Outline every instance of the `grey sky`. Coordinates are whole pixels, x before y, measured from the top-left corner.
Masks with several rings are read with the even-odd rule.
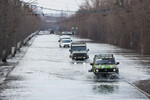
[[[75,11],[79,9],[78,5],[77,4],[78,3],[80,6],[82,4],[83,0],[42,0],[37,0],[38,4],[37,5],[48,8],[56,9],[61,10],[67,10],[68,7],[68,10],[72,10]],[[27,2],[31,0],[25,0],[23,0]],[[51,11],[47,11],[45,12],[49,12]],[[78,2],[76,3],[75,1],[76,1]],[[35,0],[32,0],[33,1]]]

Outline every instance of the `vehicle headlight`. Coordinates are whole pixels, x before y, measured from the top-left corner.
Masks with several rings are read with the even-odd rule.
[[[113,69],[114,73],[116,70],[117,69]]]
[[[96,69],[96,72],[99,72],[99,69]]]

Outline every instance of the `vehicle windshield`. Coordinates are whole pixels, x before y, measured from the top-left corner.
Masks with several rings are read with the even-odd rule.
[[[71,47],[72,51],[86,51],[86,46],[73,46]]]
[[[62,40],[62,43],[70,43],[72,41],[70,40]]]
[[[71,39],[68,37],[63,37],[65,38],[60,38],[60,40],[65,39]]]
[[[110,64],[115,64],[115,59],[113,58],[104,58],[100,59],[97,59],[95,62],[96,66],[97,65]]]

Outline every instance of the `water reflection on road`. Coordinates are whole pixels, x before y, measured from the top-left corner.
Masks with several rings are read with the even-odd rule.
[[[149,77],[146,73],[144,69],[140,70],[142,65],[139,61],[141,58],[131,51],[130,51],[113,46],[91,42],[90,40],[73,37],[73,40],[88,41],[87,45],[90,50],[89,53],[90,59],[83,61],[76,61],[69,58],[69,49],[65,48],[59,48],[58,44],[58,40],[59,36],[55,35],[40,35],[36,39],[29,49],[24,57],[16,67],[10,74],[5,81],[1,86],[0,100],[3,100],[59,100],[113,100],[111,99],[118,100],[131,100],[147,99],[147,97],[138,91],[133,87],[125,82],[124,80],[135,81],[142,79],[145,79]],[[118,79],[104,79],[106,78],[97,79],[92,73],[88,73],[88,70],[91,69],[90,63],[95,55],[100,53],[113,53],[118,61],[122,64],[119,65],[120,70],[120,74]],[[145,61],[147,60],[142,60]]]

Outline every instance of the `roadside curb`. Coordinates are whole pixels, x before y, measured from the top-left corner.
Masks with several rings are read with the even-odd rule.
[[[32,44],[37,36],[36,34],[34,37],[31,37],[33,38],[28,41],[28,48],[24,51],[23,56],[20,56],[20,57],[17,61],[15,65],[13,67],[11,71],[7,73],[6,77],[7,76],[9,75],[9,74],[16,66],[19,62],[24,56],[28,50],[29,48]]]
[[[0,84],[2,84],[5,80],[6,78],[10,73],[18,64],[19,62],[24,56],[34,41],[37,36],[36,34],[33,38],[32,36],[32,39],[31,39],[27,42],[28,46],[24,51],[21,50],[19,50],[23,52],[21,53],[24,55],[21,55],[17,58],[15,62],[11,62],[7,61],[9,62],[5,64],[1,66],[0,65],[1,70],[0,68]],[[9,59],[15,58],[10,56],[9,55]],[[18,52],[18,54],[19,54],[19,53]],[[3,64],[3,63],[2,62],[2,64]],[[12,63],[12,64],[11,65],[11,63]],[[8,64],[8,65],[7,66],[7,64]]]
[[[145,95],[149,98],[150,98],[150,94],[149,94],[143,90],[139,88],[134,84],[126,80],[125,81],[125,82],[131,85],[136,89]]]

